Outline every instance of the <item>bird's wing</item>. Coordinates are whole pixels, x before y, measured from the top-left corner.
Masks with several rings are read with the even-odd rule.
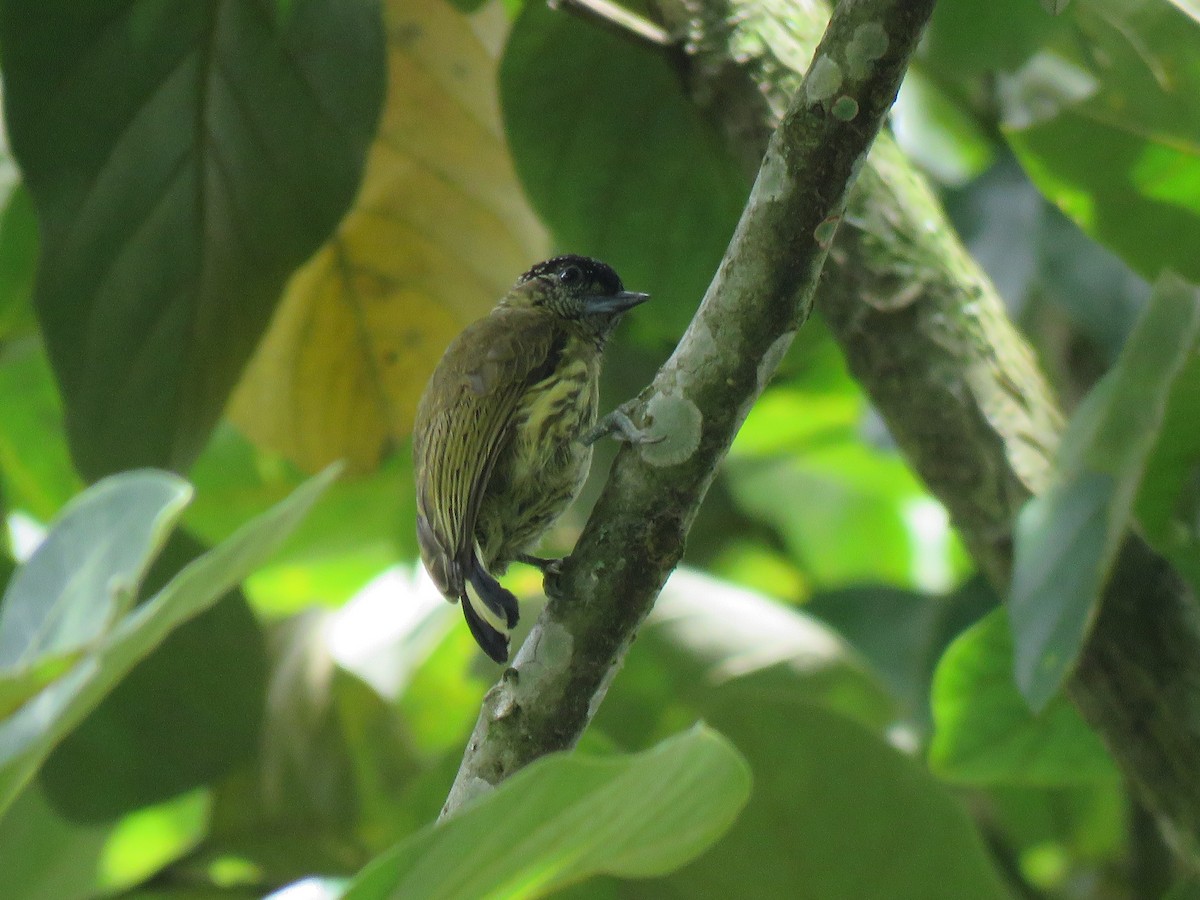
[[[466,578],[471,574],[474,534],[479,506],[496,463],[510,437],[513,416],[523,392],[555,371],[566,338],[552,316],[536,310],[500,308],[467,328],[450,346],[434,373],[419,405],[414,430],[414,456],[417,484],[418,536],[422,557],[439,590],[452,600],[464,596]]]

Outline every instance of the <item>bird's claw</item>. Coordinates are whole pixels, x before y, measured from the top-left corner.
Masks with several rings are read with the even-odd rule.
[[[517,561],[534,567],[540,570],[543,576],[543,589],[547,597],[555,597],[559,595],[557,588],[565,560],[561,558],[546,558],[523,554],[517,557]]]
[[[561,569],[563,564],[563,559],[559,558],[548,558],[540,557],[529,554],[522,554],[516,557],[517,561],[536,568],[540,570],[544,576],[556,576],[561,573]]]
[[[585,444],[590,446],[603,437],[613,435],[614,439],[637,445],[659,443],[665,439],[665,435],[652,435],[648,430],[637,427],[623,407],[618,407],[601,419],[582,439]]]

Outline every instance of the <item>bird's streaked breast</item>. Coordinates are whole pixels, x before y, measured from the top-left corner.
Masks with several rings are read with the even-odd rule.
[[[523,449],[536,449],[547,443],[574,439],[582,428],[591,426],[585,419],[595,419],[594,385],[596,380],[592,365],[586,359],[565,359],[553,376],[530,390],[523,399],[518,415],[517,439],[524,445]]]

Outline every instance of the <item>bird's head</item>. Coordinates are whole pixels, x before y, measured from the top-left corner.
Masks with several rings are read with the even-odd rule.
[[[559,317],[570,327],[600,342],[607,337],[623,313],[648,299],[649,294],[626,291],[616,272],[608,265],[597,260],[577,255],[564,255],[539,263],[522,275],[509,293],[501,302],[501,306],[543,309]]]

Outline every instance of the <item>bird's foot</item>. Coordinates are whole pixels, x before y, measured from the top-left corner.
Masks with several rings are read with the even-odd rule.
[[[516,557],[516,561],[532,566],[540,570],[543,575],[543,590],[548,598],[560,597],[559,582],[565,560],[564,558],[548,559],[527,554],[523,554]]]
[[[563,563],[563,559],[559,558],[546,558],[528,554],[521,554],[516,557],[516,561],[539,569],[545,577],[560,575]]]
[[[606,415],[588,432],[582,438],[583,444],[590,445],[607,435],[613,435],[615,439],[633,444],[651,444],[658,443],[665,439],[665,435],[653,435],[649,430],[640,428],[635,425],[625,409],[630,404],[624,404]]]

